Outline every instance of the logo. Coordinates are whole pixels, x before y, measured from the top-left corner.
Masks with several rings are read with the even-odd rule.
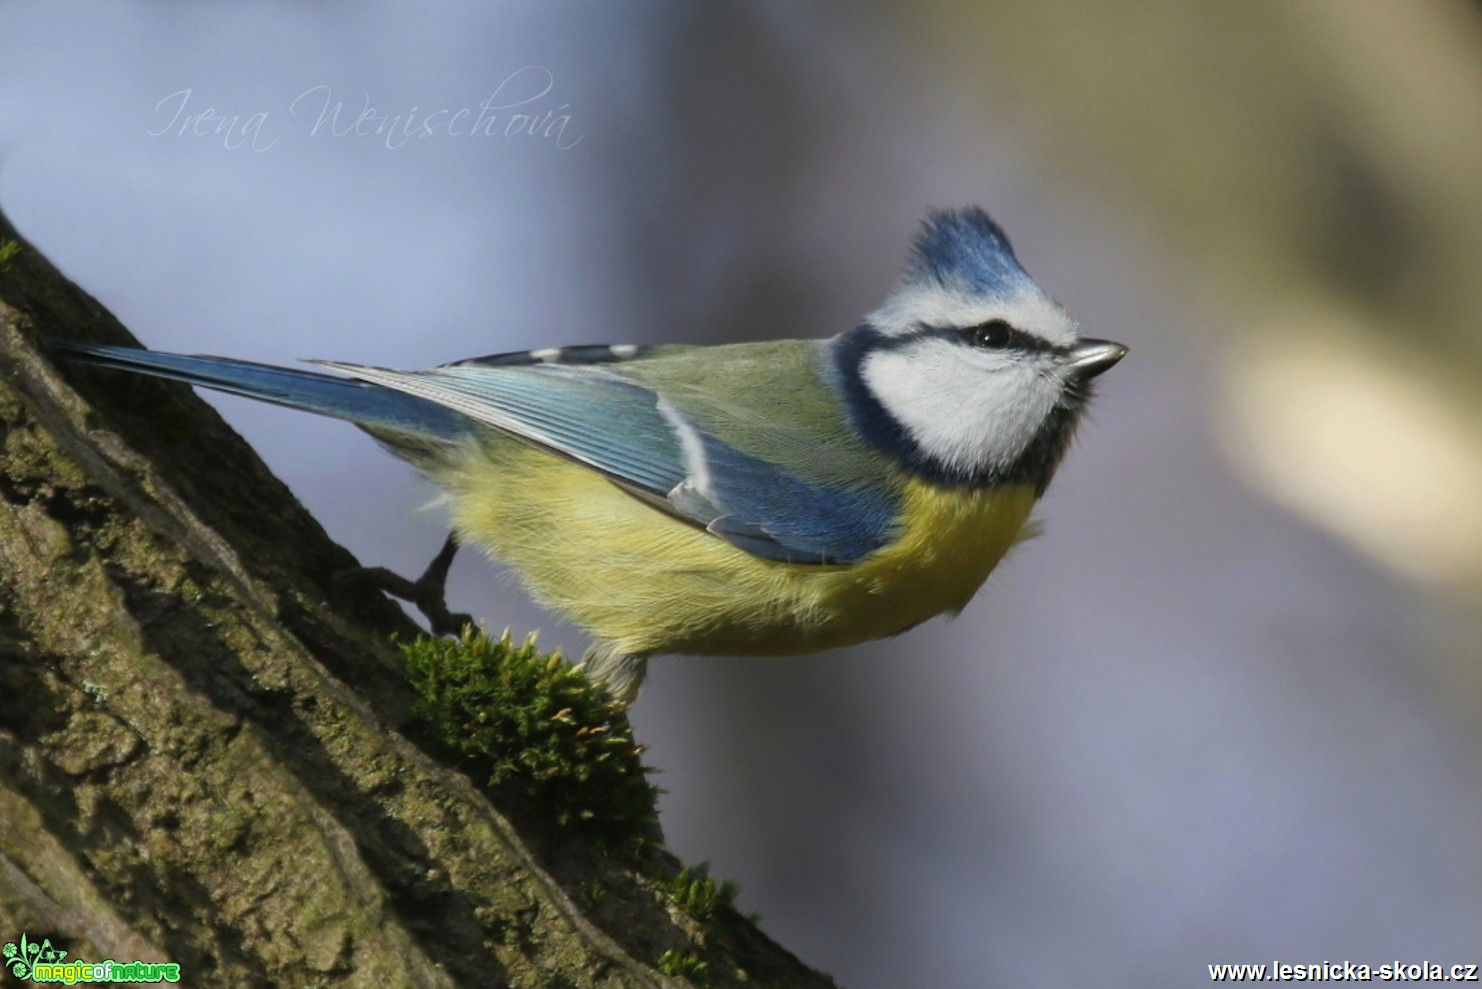
[[[110,960],[91,962],[77,960],[67,961],[67,951],[53,946],[49,938],[38,942],[32,941],[22,932],[19,941],[6,942],[0,950],[4,965],[16,978],[37,983],[58,983],[68,985],[80,983],[178,983],[180,976],[180,966],[176,963],[163,963],[135,961],[121,962]]]

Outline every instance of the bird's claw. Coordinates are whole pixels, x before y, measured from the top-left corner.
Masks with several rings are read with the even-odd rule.
[[[336,582],[369,585],[387,594],[414,604],[427,620],[434,635],[458,637],[465,627],[475,623],[469,614],[450,612],[445,600],[447,575],[458,547],[455,537],[450,534],[442,548],[419,578],[412,581],[384,567],[371,567],[359,568],[337,575]]]

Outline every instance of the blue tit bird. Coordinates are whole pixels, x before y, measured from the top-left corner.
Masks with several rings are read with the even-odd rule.
[[[473,358],[419,372],[313,361],[347,377],[217,358],[83,344],[54,344],[65,357],[184,382],[351,421],[447,491],[456,541],[477,546],[514,569],[535,599],[591,633],[586,671],[618,699],[633,700],[654,654],[789,655],[818,651],[900,633],[938,614],[960,612],[1017,539],[1065,453],[1095,379],[1127,353],[1122,344],[1080,337],[1077,323],[1025,272],[1000,227],[978,208],[930,213],[894,293],[856,326],[832,338],[702,346],[579,346]]]

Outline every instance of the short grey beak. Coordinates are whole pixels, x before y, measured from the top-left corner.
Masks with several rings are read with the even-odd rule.
[[[1122,344],[1111,341],[1087,338],[1080,341],[1069,353],[1066,366],[1083,379],[1094,378],[1118,363],[1128,352],[1128,348]]]

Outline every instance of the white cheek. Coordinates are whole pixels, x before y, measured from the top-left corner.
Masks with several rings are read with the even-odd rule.
[[[927,345],[878,352],[867,357],[860,370],[867,387],[923,453],[941,465],[967,472],[1007,466],[1026,450],[1057,401],[1059,389],[1055,381],[1022,360],[974,352],[958,345],[935,341]]]

